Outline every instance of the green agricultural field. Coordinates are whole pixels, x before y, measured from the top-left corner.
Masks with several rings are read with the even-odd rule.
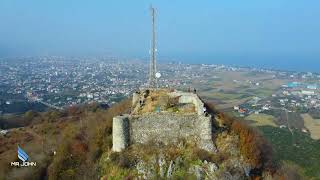
[[[251,89],[241,90],[245,93],[246,92],[247,94],[254,95],[260,97],[267,97],[272,95],[275,91],[271,89],[261,88],[257,88],[255,89]]]
[[[208,91],[206,92],[201,92],[201,95],[206,97],[207,98],[211,99],[228,100],[235,100],[244,98],[244,94],[234,93],[227,93],[212,91]]]
[[[252,121],[254,122],[250,123],[254,126],[268,126],[277,127],[277,126],[274,122],[274,117],[272,115],[262,114],[252,114],[248,116],[245,119],[245,120]]]
[[[273,146],[275,155],[275,159],[279,162],[291,162],[296,164],[303,168],[303,174],[309,178],[320,179],[320,140],[314,140],[307,134],[303,133],[299,131],[294,131],[293,136],[288,129],[282,129],[269,126],[260,126],[259,128],[267,139],[270,141]]]

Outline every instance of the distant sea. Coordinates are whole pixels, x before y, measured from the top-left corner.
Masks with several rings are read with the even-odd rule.
[[[232,65],[244,67],[248,67],[265,68],[277,70],[291,71],[308,72],[320,73],[320,59],[311,58],[313,59],[308,58],[294,57],[290,58],[286,57],[286,58],[263,57],[252,58],[240,57],[227,57],[229,58],[221,57],[204,57],[206,56],[200,57],[192,57],[188,57],[180,58],[174,61],[186,63],[195,64],[217,64]]]
[[[309,72],[320,73],[320,60],[317,62],[305,60],[301,61],[289,61],[291,62],[286,61],[272,60],[268,60],[266,61],[224,61],[220,62],[220,63],[228,65],[232,65],[248,67],[264,68],[277,70],[292,71],[305,72]],[[213,61],[211,61],[203,61],[203,63],[209,63]],[[217,63],[219,63],[218,60]]]

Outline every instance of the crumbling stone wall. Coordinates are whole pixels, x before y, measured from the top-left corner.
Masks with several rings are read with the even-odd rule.
[[[212,141],[213,127],[211,114],[207,116],[199,116],[197,121],[197,125],[196,127],[198,130],[198,136],[200,137],[198,142],[198,146],[202,149],[213,152],[216,152],[216,148]]]
[[[130,142],[135,143],[146,143],[149,141],[159,142],[163,142],[164,144],[173,143],[177,142],[178,139],[194,139],[197,134],[196,123],[197,116],[193,114],[189,115],[179,115],[172,113],[163,113],[159,114],[155,113],[151,113],[142,116],[132,117],[130,120],[130,132],[131,136],[130,138]]]
[[[130,133],[129,120],[129,116],[127,115],[123,115],[121,116],[117,116],[113,118],[112,137],[113,135],[113,145],[112,150],[116,152],[119,152],[123,150],[127,147],[128,147],[130,140],[130,136],[129,131]]]
[[[204,114],[204,104],[197,95],[197,94],[185,92],[178,91],[174,91],[174,92],[169,93],[169,96],[174,97],[179,97],[179,103],[185,104],[187,103],[191,103],[195,105],[195,107],[196,111],[199,116]]]
[[[213,152],[216,150],[214,145],[212,141],[212,121],[211,116],[198,116],[195,114],[184,115],[171,113],[166,113],[160,114],[152,113],[147,115],[136,117],[131,117],[130,122],[130,143],[146,143],[151,142],[168,144],[175,143],[179,140],[183,139],[196,144],[202,149]]]
[[[139,115],[133,115],[135,114],[118,116],[113,118],[113,151],[121,151],[133,143],[142,143],[155,142],[167,144],[176,142],[182,139],[192,142],[195,142],[200,148],[208,151],[215,152],[216,150],[212,140],[212,117],[209,115],[204,113],[204,105],[197,95],[192,93],[186,93],[178,91],[168,93],[170,97],[179,97],[179,103],[186,104],[191,103],[195,105],[196,111],[198,113],[191,113],[187,114],[164,112],[159,113],[155,112],[147,113]],[[139,96],[144,94],[135,93],[133,97],[133,106],[138,103]]]

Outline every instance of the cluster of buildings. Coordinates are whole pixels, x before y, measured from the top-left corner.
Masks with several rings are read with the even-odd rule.
[[[308,83],[305,77],[306,82],[291,81],[288,83],[283,85],[270,96],[264,97],[254,97],[250,100],[239,106],[234,106],[233,110],[236,111],[243,117],[253,113],[257,114],[268,111],[272,110],[277,111],[283,111],[301,113],[305,113],[311,109],[320,111],[320,91],[319,86],[316,82]]]
[[[283,97],[279,100],[281,106],[289,106],[289,108],[296,107],[311,109],[312,108],[319,108],[320,106],[320,90],[318,84],[314,82],[313,83],[309,83],[299,82],[294,81],[282,86],[281,90],[282,95],[279,97]]]
[[[120,62],[114,59],[102,60],[89,59],[85,60],[79,59],[67,59],[56,57],[47,57],[45,58],[37,58],[9,61],[1,61],[0,66],[0,104],[9,104],[24,100],[44,102],[56,106],[60,107],[92,101],[104,103],[111,103],[124,96],[126,96],[139,87],[145,81],[146,73],[142,65],[131,62]]]
[[[111,104],[120,100],[147,83],[149,65],[147,61],[139,60],[121,60],[113,58],[102,58],[98,59],[92,58],[75,58],[53,57],[32,57],[34,58],[11,59],[4,59],[0,61],[0,107],[11,105],[19,106],[15,102],[22,101],[37,102],[54,107],[63,108],[71,105],[92,102],[92,101],[100,103]],[[179,87],[186,86],[191,82],[193,78],[201,76],[201,72],[198,65],[193,66],[177,63],[168,63],[166,64],[159,64],[158,68],[162,75],[158,82],[158,87]]]
[[[9,106],[22,101],[37,102],[62,108],[71,105],[92,102],[96,102],[110,104],[116,102],[129,95],[140,87],[146,85],[148,78],[149,61],[132,59],[128,60],[121,60],[114,58],[75,58],[53,57],[28,57],[30,58],[12,59],[1,59],[0,64],[0,114],[4,106]],[[258,113],[257,107],[264,111],[276,106],[273,99],[277,97],[277,101],[280,106],[288,106],[295,102],[295,106],[319,107],[319,93],[318,84],[314,83],[302,83],[310,80],[319,81],[320,75],[309,73],[294,73],[252,68],[247,68],[219,65],[194,64],[172,63],[159,63],[157,68],[162,77],[158,79],[158,87],[176,88],[187,90],[194,82],[206,84],[208,79],[213,79],[212,72],[221,71],[233,71],[260,72],[273,74],[274,78],[291,79],[299,80],[283,85],[272,97],[264,98],[263,105],[256,104],[255,110],[247,107],[235,107],[241,114],[254,113]],[[248,80],[247,84],[257,87],[261,86],[262,82]],[[233,83],[243,83],[235,80]]]

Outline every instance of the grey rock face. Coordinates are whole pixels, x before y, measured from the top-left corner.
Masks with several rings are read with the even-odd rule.
[[[163,155],[160,155],[159,160],[158,158],[158,163],[159,169],[160,177],[164,177],[166,172],[166,161]]]
[[[215,163],[211,163],[207,165],[209,166],[208,167],[209,173],[212,173],[218,170],[218,168],[216,164]]]
[[[147,168],[146,170],[145,165],[143,161],[140,161],[136,164],[136,168],[139,175],[141,175],[142,178],[145,179],[147,178]]]
[[[205,176],[203,168],[198,165],[194,165],[196,166],[192,166],[189,170],[189,173],[195,175],[197,180],[201,180],[204,179]]]
[[[156,176],[156,173],[152,164],[151,165],[147,163],[143,162],[145,161],[140,160],[136,165],[136,167],[137,171],[140,176],[138,176],[142,179],[151,179]]]
[[[207,167],[205,168],[209,170],[208,171],[209,173],[213,173],[218,170],[218,166],[214,163],[210,162],[207,162],[206,160],[203,162],[205,167]]]
[[[174,170],[174,163],[171,159],[168,169],[167,174],[167,178],[171,178]]]

